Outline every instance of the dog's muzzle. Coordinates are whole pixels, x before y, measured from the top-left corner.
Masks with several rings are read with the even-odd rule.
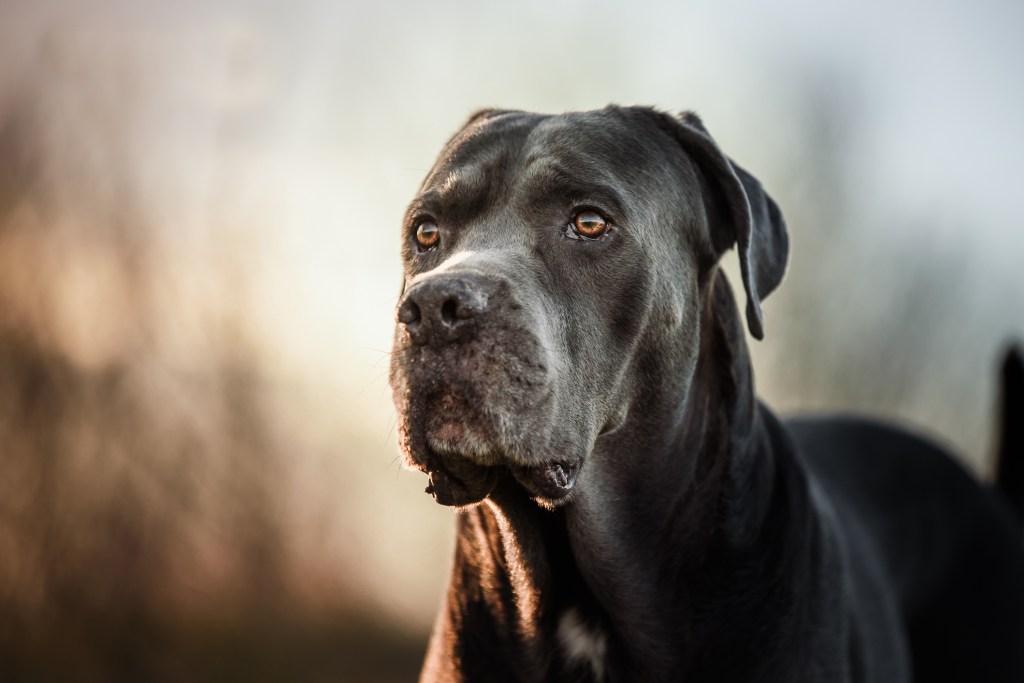
[[[533,495],[552,500],[562,499],[572,491],[581,462],[534,451],[545,443],[553,412],[551,366],[533,320],[509,295],[501,281],[477,271],[441,272],[414,283],[404,294],[396,311],[400,335],[392,359],[392,382],[401,419],[401,442],[411,465],[429,474],[427,490],[440,504],[460,506],[475,503],[487,496],[502,477],[511,476]]]

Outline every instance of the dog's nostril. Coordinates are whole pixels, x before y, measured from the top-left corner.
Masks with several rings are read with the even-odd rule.
[[[398,324],[415,345],[438,345],[467,340],[474,334],[477,328],[472,319],[487,312],[489,289],[495,286],[484,279],[479,281],[469,276],[456,277],[431,277],[410,287],[405,293],[396,313]]]
[[[400,308],[398,314],[398,320],[403,324],[409,325],[419,322],[421,318],[421,314],[419,306],[413,301],[410,299],[404,302]]]
[[[443,322],[447,325],[451,325],[456,321],[457,315],[457,306],[456,302],[452,297],[444,301],[441,308],[441,317]]]

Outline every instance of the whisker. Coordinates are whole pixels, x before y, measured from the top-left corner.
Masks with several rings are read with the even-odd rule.
[[[394,435],[395,430],[397,426],[397,416],[393,416],[391,420],[391,424],[384,442],[384,445],[387,445],[391,440]]]

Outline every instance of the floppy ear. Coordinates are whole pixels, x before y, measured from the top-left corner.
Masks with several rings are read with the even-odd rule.
[[[710,239],[717,259],[735,244],[738,250],[744,288],[747,296],[746,317],[750,333],[759,340],[764,338],[764,325],[760,301],[773,291],[783,278],[788,258],[788,236],[784,220],[777,205],[764,191],[759,181],[729,159],[719,148],[696,115],[685,111],[675,122],[675,136],[704,176],[711,196],[706,198],[708,205]]]

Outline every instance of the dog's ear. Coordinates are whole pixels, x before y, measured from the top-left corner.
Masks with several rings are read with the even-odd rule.
[[[674,135],[699,168],[708,186],[708,209],[710,241],[717,258],[734,245],[738,248],[743,283],[747,296],[746,316],[749,330],[756,339],[763,339],[765,329],[760,302],[778,286],[785,272],[788,256],[788,236],[784,220],[777,205],[764,191],[759,181],[729,159],[719,148],[696,115],[685,111],[674,123]]]

